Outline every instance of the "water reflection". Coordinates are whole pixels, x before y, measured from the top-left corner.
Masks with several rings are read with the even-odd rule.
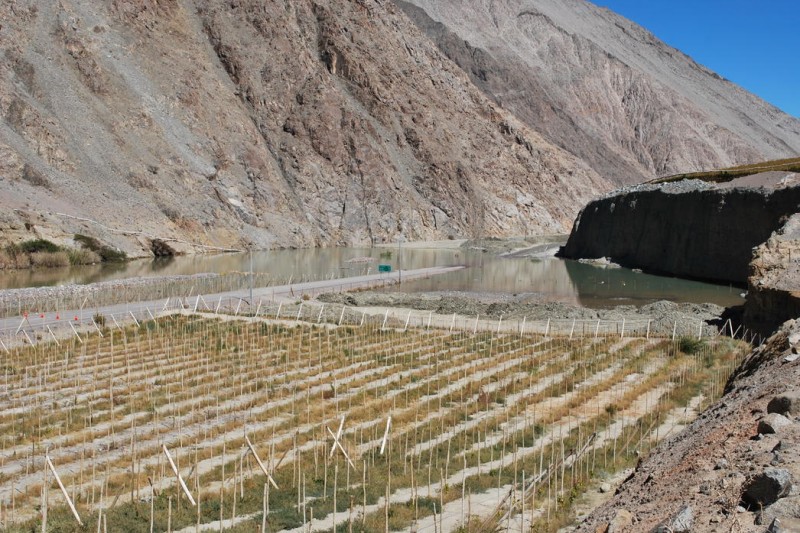
[[[515,294],[522,301],[562,301],[596,308],[624,304],[641,305],[663,299],[679,302],[713,302],[724,306],[741,304],[740,289],[685,280],[636,273],[627,269],[605,269],[577,262],[557,259],[502,258],[477,250],[450,249],[380,248],[327,248],[253,252],[252,259],[254,271],[268,274],[276,283],[295,282],[343,277],[377,272],[379,263],[390,265],[395,277],[398,268],[411,269],[433,266],[468,265],[467,269],[428,279],[403,283],[402,289],[409,292],[438,291],[456,291]],[[119,264],[96,265],[58,269],[8,271],[0,273],[0,286],[7,288],[75,283],[82,284],[122,278],[179,275],[209,272],[224,273],[249,271],[251,257],[247,254],[223,254],[142,260]]]
[[[595,308],[626,304],[630,304],[639,306],[659,300],[698,303],[712,302],[724,306],[740,305],[744,301],[740,294],[742,290],[736,287],[712,284],[672,277],[648,275],[621,268],[602,268],[573,261],[564,261],[565,266],[575,285],[580,305]]]

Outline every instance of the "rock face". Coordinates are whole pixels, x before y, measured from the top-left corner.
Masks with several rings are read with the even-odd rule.
[[[433,39],[445,55],[458,64],[485,93],[556,144],[580,156],[602,175],[620,183],[638,182],[651,177],[796,155],[800,150],[800,120],[783,113],[702,66],[632,22],[584,0],[397,0],[398,5]]]
[[[775,518],[789,531],[797,531],[800,524],[795,484],[800,475],[800,424],[796,419],[781,427],[780,434],[757,435],[757,424],[773,398],[784,396],[796,397],[800,380],[800,361],[786,362],[784,356],[790,349],[789,337],[800,332],[800,322],[789,321],[760,347],[747,356],[728,382],[723,397],[704,412],[687,428],[658,445],[619,489],[612,499],[597,509],[576,529],[580,532],[596,532],[611,524],[620,510],[630,510],[634,515],[635,531],[690,531],[697,533],[735,530],[747,533],[764,533]]]
[[[606,257],[622,265],[673,275],[742,284],[747,282],[753,248],[765,242],[773,232],[779,229],[800,206],[800,187],[773,189],[718,188],[702,182],[679,182],[670,184],[639,186],[591,202],[579,214],[567,243],[561,250],[561,255],[568,258],[589,258]],[[762,284],[766,290],[783,286],[785,278],[777,266],[787,260],[791,252],[776,239],[761,252],[765,258],[759,263],[764,271],[775,271],[775,279]],[[760,272],[750,278],[764,279],[767,274]],[[797,268],[796,254],[792,269]]]
[[[580,206],[610,185],[576,157],[554,146],[486,97],[392,3],[374,0],[316,2],[312,0],[199,0],[194,2],[135,0],[61,2],[20,0],[0,4],[0,40],[6,44],[0,67],[0,189],[4,202],[0,231],[5,240],[44,237],[63,242],[74,233],[86,233],[138,255],[158,238],[179,252],[194,249],[189,242],[225,248],[365,244],[397,238],[427,239],[453,236],[531,234],[566,231]]]
[[[764,335],[772,331],[780,324],[786,320],[800,316],[800,214],[794,214],[767,240],[756,249],[750,267],[750,275],[748,279],[748,293],[744,318],[748,326]],[[800,338],[796,344],[800,345]]]

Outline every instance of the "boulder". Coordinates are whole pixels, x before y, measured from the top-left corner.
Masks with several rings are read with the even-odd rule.
[[[742,497],[743,502],[751,506],[757,508],[773,504],[779,499],[788,495],[792,487],[792,478],[790,473],[787,469],[767,468],[761,473],[755,476],[745,485]]]
[[[768,403],[767,409],[768,413],[775,413],[786,416],[790,415],[796,415],[800,414],[800,394],[794,393],[789,393],[776,396]]]
[[[770,413],[761,419],[758,424],[758,433],[763,434],[774,434],[779,432],[782,428],[791,424],[791,421],[783,415],[776,413]]]
[[[782,526],[784,530],[792,524],[797,524],[800,520],[800,496],[788,496],[779,500],[773,504],[765,508],[761,514],[758,521],[763,524],[768,524],[773,523],[777,520]]]
[[[784,529],[781,526],[781,522],[776,517],[771,523],[768,528],[767,527],[766,533],[784,533]]]
[[[654,529],[652,533],[690,533],[693,529],[694,518],[693,513],[693,508],[689,505],[684,505],[670,520],[661,524]]]
[[[631,526],[633,522],[633,517],[632,513],[625,509],[618,509],[616,512],[612,520],[609,525],[607,532],[610,533],[621,533]]]
[[[670,525],[671,531],[674,533],[690,533],[692,530],[694,519],[692,506],[686,505],[679,510],[679,511],[673,518]]]

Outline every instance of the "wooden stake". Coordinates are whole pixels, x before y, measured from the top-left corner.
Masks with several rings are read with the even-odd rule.
[[[334,439],[334,443],[332,447],[332,452],[337,447],[339,448],[351,467],[355,470],[355,467],[352,462],[349,456],[340,443],[337,436],[332,432],[328,426],[325,427],[329,433]]]
[[[53,339],[57,346],[60,346],[60,344],[58,340],[52,331],[49,325],[47,325],[47,328],[51,335]],[[8,351],[7,348],[6,351]]]
[[[70,321],[70,326],[72,329],[75,335],[81,344],[83,344],[83,341],[77,331],[73,324]]]
[[[189,491],[185,483],[180,475],[178,470],[168,450],[164,444],[162,444],[162,448],[167,458],[172,469],[178,480],[181,487],[188,498],[192,506],[196,506],[196,502]]]
[[[96,329],[101,338],[104,337],[104,336],[102,332],[99,327],[95,321],[93,317],[91,318],[92,323]],[[49,325],[48,328],[49,330]]]
[[[276,483],[265,467],[262,461],[258,455],[254,447],[248,437],[245,435],[246,444],[247,444],[257,463],[267,478],[270,483],[277,489],[280,489]]]
[[[78,523],[82,526],[84,526],[71,499],[68,493],[60,479],[59,475],[55,469],[53,464],[48,455],[46,454],[45,458],[48,466],[52,472],[61,491],[64,496],[73,515]]]
[[[391,416],[389,416],[387,420],[384,436],[383,437],[381,446],[380,451],[380,455],[383,455],[388,438],[389,433],[391,424]]]

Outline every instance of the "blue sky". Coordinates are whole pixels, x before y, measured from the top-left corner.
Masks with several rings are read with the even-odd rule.
[[[610,9],[648,29],[661,40],[689,55],[698,62],[794,116],[800,117],[800,0],[593,0],[596,4]]]

